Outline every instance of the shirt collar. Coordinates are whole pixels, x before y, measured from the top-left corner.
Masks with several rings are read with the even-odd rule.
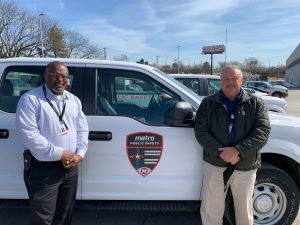
[[[237,97],[232,101],[230,99],[226,97],[221,88],[220,91],[220,95],[222,99],[223,103],[225,101],[229,102],[233,102],[237,103],[238,102],[242,99],[243,94],[243,90],[244,89],[240,88],[240,91]]]
[[[48,97],[51,99],[55,99],[56,101],[60,101],[64,99],[64,100],[68,100],[68,98],[65,90],[62,95],[56,95],[48,88],[46,84],[44,84],[45,86],[45,88],[47,96]]]

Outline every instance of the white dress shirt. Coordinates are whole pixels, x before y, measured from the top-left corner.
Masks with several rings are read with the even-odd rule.
[[[29,149],[35,158],[41,161],[56,161],[60,160],[63,151],[69,151],[81,156],[83,159],[87,150],[88,140],[88,126],[86,118],[82,110],[81,102],[76,96],[65,90],[63,94],[59,96],[52,93],[45,84],[46,97],[50,100],[57,111],[61,113],[64,103],[66,104],[63,120],[66,123],[68,130],[66,134],[62,134],[59,129],[60,122],[58,116],[50,105],[45,97],[43,90],[43,86],[33,89],[22,96],[18,103],[16,115],[16,128],[22,143],[25,149]]]

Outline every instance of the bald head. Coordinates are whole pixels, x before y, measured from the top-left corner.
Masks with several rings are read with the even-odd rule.
[[[67,68],[65,64],[61,62],[57,61],[53,61],[48,64],[45,70],[44,76],[47,87],[56,95],[62,95],[65,89],[67,88],[68,84],[68,77],[69,73]]]
[[[231,73],[235,73],[236,75],[241,77],[242,79],[243,77],[243,76],[242,72],[240,68],[234,65],[228,65],[224,67],[221,72],[221,76],[228,74],[228,72]]]
[[[228,65],[222,69],[221,76],[221,88],[225,96],[231,100],[233,100],[237,97],[240,92],[241,87],[243,82],[243,75],[241,69],[236,66],[232,65]]]

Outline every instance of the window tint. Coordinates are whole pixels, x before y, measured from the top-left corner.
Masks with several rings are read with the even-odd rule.
[[[6,68],[6,69],[2,77],[0,84],[0,110],[8,112],[16,112],[16,109],[19,98],[25,93],[30,90],[43,84],[44,82],[44,74],[45,66],[14,66]],[[68,67],[71,79],[70,80],[71,84],[73,77],[73,72],[74,68],[70,68]]]
[[[174,78],[177,80],[193,91],[199,95],[200,95],[199,79],[197,78]]]
[[[254,83],[252,82],[247,82],[247,86],[250,87],[255,87]]]
[[[42,75],[44,71],[44,67],[24,66],[17,66],[13,67],[8,67],[5,71],[1,81],[0,88],[0,110],[11,112],[15,112],[18,101],[21,95],[35,87],[40,86],[43,81],[43,77]]]
[[[211,95],[215,94],[216,93],[220,90],[221,86],[221,81],[218,79],[208,79],[208,94]]]
[[[114,84],[115,84],[116,92],[116,101],[119,103],[134,103],[140,106],[141,107],[148,107],[149,104],[152,96],[155,91],[153,85],[149,85],[149,83],[143,80],[134,78],[126,77],[128,78],[122,77],[115,77]]]
[[[164,126],[164,114],[169,109],[179,100],[179,96],[160,84],[141,73],[123,70],[99,69],[97,73],[97,107],[96,112],[98,115],[123,116],[127,116],[135,119],[143,123],[151,125],[157,125]]]

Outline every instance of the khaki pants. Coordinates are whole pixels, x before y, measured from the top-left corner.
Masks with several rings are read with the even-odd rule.
[[[202,191],[201,196],[202,194],[201,213],[202,225],[222,225],[223,218],[225,207],[225,203],[226,193],[224,191],[223,172],[226,168],[214,166],[206,162],[203,162],[203,172],[204,176],[203,181]],[[256,169],[248,171],[241,171],[235,170],[228,182],[231,188],[234,202],[235,209],[236,225],[253,225],[253,212],[252,199],[254,188],[255,181],[256,177]]]

